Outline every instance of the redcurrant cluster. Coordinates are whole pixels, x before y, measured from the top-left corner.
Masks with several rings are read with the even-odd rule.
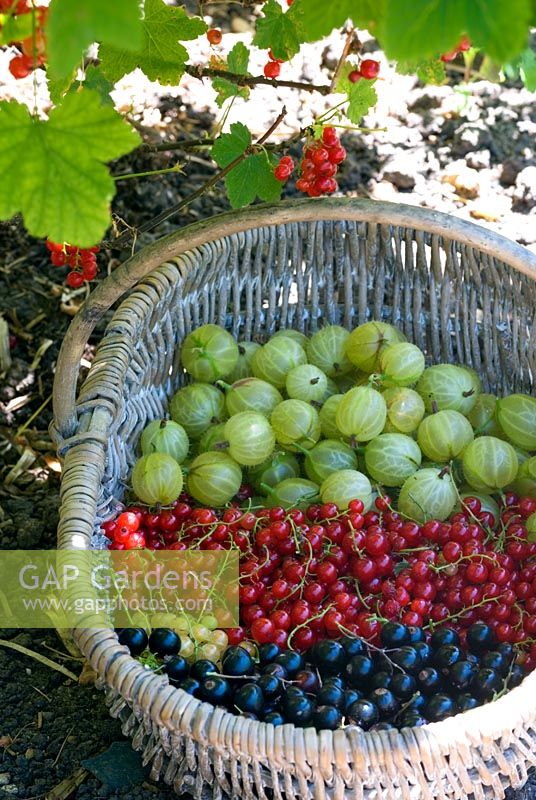
[[[277,180],[283,182],[287,180],[290,176],[294,170],[295,166],[293,159],[289,156],[284,156],[280,158],[278,165],[274,168],[274,175]]]
[[[441,55],[440,60],[446,63],[451,62],[455,60],[459,53],[468,51],[471,47],[471,43],[468,37],[465,34],[461,39],[457,46],[450,51]]]
[[[462,509],[445,522],[431,520],[422,525],[399,516],[387,496],[377,498],[374,507],[365,513],[362,501],[354,499],[344,512],[331,503],[286,511],[279,507],[252,511],[234,506],[221,510],[195,507],[185,493],[169,508],[155,511],[134,506],[101,526],[117,551],[130,548],[223,550],[233,548],[240,550],[240,627],[228,630],[229,644],[237,644],[251,637],[258,645],[270,642],[304,651],[323,639],[351,635],[376,643],[387,619],[423,629],[445,624],[457,631],[464,646],[468,628],[480,621],[491,627],[497,640],[520,647],[520,660],[528,672],[536,666],[536,542],[530,539],[525,522],[536,512],[536,499],[508,493],[504,497],[498,520],[482,507],[478,497],[465,498]]]
[[[70,266],[70,271],[66,278],[66,284],[72,288],[78,288],[83,285],[84,281],[90,281],[94,280],[97,274],[98,270],[96,259],[96,254],[100,248],[96,246],[89,248],[80,248],[76,246],[63,243],[57,243],[46,240],[46,246],[50,252],[50,260],[55,267]]]
[[[13,56],[9,64],[9,70],[14,78],[19,79],[25,78],[36,68],[43,65],[46,60],[46,39],[44,29],[48,12],[48,7],[37,7],[33,9],[31,3],[27,0],[0,0],[0,13],[10,13],[15,16],[31,13],[35,13],[35,33],[18,42],[11,42],[12,45],[16,45],[20,54]]]
[[[378,77],[380,70],[380,63],[373,59],[363,59],[360,64],[358,69],[353,70],[349,73],[348,78],[352,83],[356,83],[362,78],[369,80],[373,80]]]
[[[269,61],[264,65],[263,71],[266,78],[275,79],[279,77],[281,70],[281,65],[284,61],[275,57],[271,49],[268,51],[268,55]]]
[[[335,177],[339,164],[343,162],[346,156],[346,150],[342,146],[335,128],[328,126],[323,129],[321,138],[307,145],[303,151],[303,157],[300,163],[300,177],[296,182],[297,189],[311,197],[318,197],[325,194],[331,194],[339,188]]]

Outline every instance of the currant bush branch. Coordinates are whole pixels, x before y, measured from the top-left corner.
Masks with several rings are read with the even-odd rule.
[[[268,85],[274,87],[286,87],[311,92],[316,92],[323,95],[329,94],[332,90],[331,84],[322,84],[320,85],[303,82],[289,80],[269,78],[263,76],[253,76],[234,73],[221,69],[190,65],[186,65],[185,72],[193,77],[200,79],[207,77],[210,78],[216,77],[223,78],[240,86]]]
[[[202,196],[233,170],[237,166],[249,156],[258,151],[283,120],[287,112],[284,106],[279,115],[262,136],[256,142],[251,144],[243,153],[238,156],[225,167],[220,170],[195,191],[183,199],[146,222],[136,229],[130,230],[122,234],[115,240],[104,244],[113,249],[127,249],[131,247],[133,239],[138,237],[142,233],[147,232],[177,213],[197,199]]]

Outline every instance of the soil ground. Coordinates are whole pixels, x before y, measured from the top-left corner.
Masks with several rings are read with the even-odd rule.
[[[371,128],[387,128],[378,133],[345,132],[343,140],[349,155],[340,172],[340,194],[392,200],[435,208],[474,220],[536,250],[536,170],[533,147],[536,124],[533,96],[516,84],[499,86],[480,80],[469,89],[420,86],[413,77],[395,77],[384,64],[385,81],[378,86],[380,105],[364,122]],[[0,313],[9,324],[12,365],[0,381],[0,549],[54,547],[59,503],[59,467],[47,431],[51,416],[51,387],[59,346],[75,310],[86,290],[70,291],[62,283],[65,273],[50,266],[44,244],[28,236],[17,219],[0,225]],[[153,785],[144,774],[137,774],[118,723],[110,719],[101,696],[92,685],[82,686],[35,660],[0,646],[0,798],[49,798],[162,800],[176,796],[162,785]],[[132,114],[149,141],[200,136],[213,128],[216,109],[211,89],[190,78],[180,89],[164,93],[138,75],[122,82],[115,95],[116,105],[133,108]],[[182,162],[185,174],[119,182],[114,208],[117,217],[136,227],[199,187],[214,171],[203,150],[195,157],[137,152],[114,165],[114,172],[140,172]],[[263,131],[286,102],[288,131],[325,107],[325,99],[313,102],[281,91],[258,89],[253,94],[255,106],[247,112]],[[0,631],[2,637],[45,654],[78,674],[82,664],[69,658],[55,633],[38,630]],[[77,789],[61,783],[80,767],[80,762],[124,741],[124,748],[114,754],[116,767],[123,763],[135,783],[111,786],[103,764],[92,767]],[[143,238],[150,238],[228,208],[220,189],[200,198],[185,211]],[[308,80],[334,57],[334,39],[321,45],[307,46],[287,76]],[[10,97],[26,90],[11,83],[0,53],[0,92]],[[116,266],[119,253],[101,255],[101,275]],[[88,345],[85,363],[88,367],[101,331],[97,329]],[[509,798],[536,798],[536,782]],[[232,30],[247,28],[247,20],[232,18]],[[240,119],[240,104],[235,104],[230,119]],[[366,42],[366,49],[374,51],[374,42]]]

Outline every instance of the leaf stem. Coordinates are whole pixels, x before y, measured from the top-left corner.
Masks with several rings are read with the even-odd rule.
[[[114,181],[121,181],[136,178],[150,177],[173,172],[178,173],[182,173],[182,169],[179,164],[172,167],[164,168],[162,169],[136,173],[129,173],[114,175],[112,177]]]

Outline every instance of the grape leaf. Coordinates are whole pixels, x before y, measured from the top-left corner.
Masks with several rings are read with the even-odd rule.
[[[215,101],[220,108],[228,98],[237,96],[245,99],[249,98],[250,90],[248,86],[240,86],[222,77],[217,77],[212,80],[214,90],[218,93]],[[246,75],[249,59],[249,50],[243,43],[237,42],[229,53],[226,65],[229,71],[237,74]]]
[[[116,189],[104,163],[130,151],[140,143],[139,137],[112,108],[101,106],[99,95],[86,89],[66,96],[61,105],[51,111],[47,121],[31,116],[26,107],[13,101],[0,103],[0,137],[4,143],[0,153],[0,218],[7,219],[20,211],[30,233],[39,237],[49,236],[53,241],[67,241],[86,248],[100,241],[110,221],[110,202]]]
[[[47,54],[50,74],[55,79],[68,76],[79,63],[86,48],[95,41],[99,41],[129,50],[134,50],[140,47],[142,42],[142,27],[138,0],[60,0],[52,0],[47,27]]]
[[[412,0],[411,4],[405,0],[384,0],[385,5],[379,28],[379,38],[389,58],[419,60],[436,56],[455,47],[461,36],[465,33],[489,56],[499,61],[505,61],[518,55],[526,45],[531,9],[531,0],[475,0]]]
[[[257,196],[266,201],[275,201],[279,199],[283,185],[273,176],[273,164],[265,150],[247,156],[231,170],[225,179],[227,192],[232,208],[238,208],[250,204]],[[251,144],[251,135],[248,129],[241,123],[233,123],[230,127],[230,133],[222,134],[213,145],[211,153],[213,158],[221,168],[228,166],[234,160],[246,152]]]
[[[441,85],[445,80],[446,75],[445,68],[445,64],[438,58],[419,61],[399,61],[397,64],[397,72],[408,75],[415,74],[423,83],[437,85]]]
[[[351,122],[358,125],[362,118],[377,102],[377,94],[374,85],[375,81],[362,79],[355,83],[352,83],[348,95],[349,103],[346,111],[346,115]]]
[[[322,3],[317,0],[296,0],[291,7],[291,12],[302,12],[302,41],[315,41],[330,33],[336,27],[341,27],[347,19],[351,18],[355,25],[373,32],[382,13],[383,0],[340,0],[336,2]]]
[[[168,6],[160,0],[145,0],[143,27],[143,43],[140,49],[133,52],[104,43],[99,50],[102,72],[110,81],[115,82],[128,73],[139,67],[149,79],[167,85],[177,84],[184,72],[184,66],[188,58],[188,53],[178,40],[190,40],[196,38],[207,30],[206,22],[197,17],[189,17],[183,8]]]
[[[261,48],[270,48],[276,58],[288,60],[298,53],[302,39],[300,12],[292,6],[286,13],[276,0],[269,0],[262,7],[264,17],[260,17],[257,21],[253,43]]]

